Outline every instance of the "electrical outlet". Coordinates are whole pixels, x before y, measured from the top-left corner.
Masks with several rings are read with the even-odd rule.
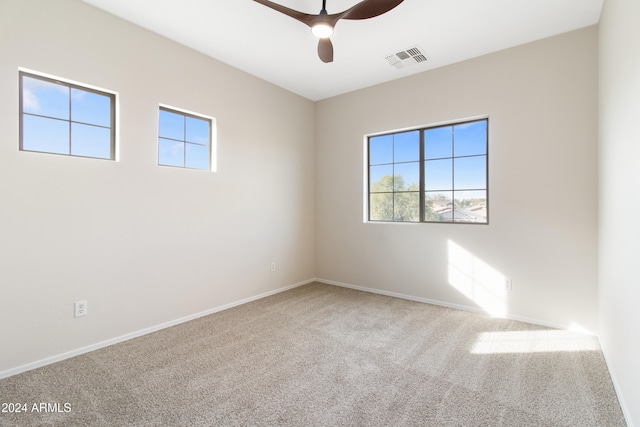
[[[504,289],[508,291],[511,291],[512,289],[512,280],[508,278],[505,278],[504,283]]]
[[[87,302],[88,301],[85,300],[81,301],[76,301],[75,304],[75,317],[78,317],[87,315]]]
[[[275,272],[276,270],[276,264],[275,262],[271,262],[270,269],[271,272]]]

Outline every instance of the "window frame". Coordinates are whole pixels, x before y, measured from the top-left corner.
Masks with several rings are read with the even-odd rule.
[[[158,132],[156,141],[157,153],[157,166],[179,168],[177,169],[197,170],[215,172],[216,170],[215,161],[216,157],[215,150],[215,135],[214,137],[216,119],[212,117],[164,104],[159,104],[158,113]],[[188,144],[204,146],[204,144],[199,144],[196,142],[187,141],[186,134],[186,118],[191,118],[207,122],[208,126],[208,141],[206,146],[208,151],[207,159],[208,163],[206,168],[186,167],[186,148]],[[178,115],[183,116],[185,121],[185,132],[184,139],[179,140],[174,138],[164,137],[160,135],[160,117],[162,111]],[[160,163],[160,139],[175,141],[183,143],[185,147],[182,166],[169,164]]]
[[[47,75],[29,70],[19,69],[18,73],[19,79],[19,151],[76,157],[93,159],[117,161],[117,93],[93,86],[75,82],[55,76]],[[24,111],[24,78],[26,77],[42,81],[68,88],[69,92],[69,119],[64,119],[50,116],[31,113]],[[69,123],[69,136],[68,140],[69,152],[63,153],[48,151],[33,150],[24,148],[24,115],[42,118],[56,120]],[[80,90],[109,98],[109,127],[80,121],[74,121],[72,113],[73,109],[73,105],[71,93],[72,89]],[[72,126],[74,123],[109,130],[109,157],[100,157],[76,154],[72,154],[73,138]]]
[[[381,224],[442,224],[489,225],[489,197],[489,116],[481,116],[456,121],[446,122],[424,126],[366,135],[365,140],[365,187],[365,208],[364,217],[366,223]],[[371,219],[372,199],[372,194],[392,194],[392,200],[399,193],[405,193],[410,191],[397,191],[393,185],[390,192],[372,192],[371,171],[371,166],[391,165],[395,168],[396,164],[410,163],[415,161],[396,162],[376,164],[371,165],[371,139],[379,137],[392,136],[415,131],[419,132],[419,180],[418,192],[419,196],[419,212],[417,221],[386,219],[381,220]],[[466,191],[484,191],[486,195],[485,202],[486,213],[485,221],[456,221],[455,210],[452,211],[451,220],[439,221],[425,219],[426,209],[425,210],[426,193],[432,192],[437,194],[438,190],[425,190],[425,162],[431,160],[438,160],[440,159],[450,159],[452,164],[451,177],[451,189],[440,190],[440,192],[451,192],[453,201],[455,201],[455,193]],[[484,154],[479,154],[455,156],[455,140],[452,138],[452,155],[447,157],[429,159],[425,159],[425,132],[433,129],[451,127],[485,121],[485,147]],[[454,177],[455,171],[455,159],[485,156],[485,189],[456,189]],[[394,207],[395,212],[395,200]]]

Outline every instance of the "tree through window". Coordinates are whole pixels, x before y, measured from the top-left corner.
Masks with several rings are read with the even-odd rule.
[[[369,195],[368,214],[369,221],[410,222],[488,223],[488,119],[478,120],[369,137],[368,142]]]

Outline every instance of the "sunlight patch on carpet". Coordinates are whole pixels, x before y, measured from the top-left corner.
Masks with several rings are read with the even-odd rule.
[[[596,337],[590,336],[568,331],[558,330],[534,330],[532,331],[519,331],[485,332],[480,334],[471,349],[471,353],[478,354],[519,353],[572,352],[591,351],[596,351],[600,349]]]

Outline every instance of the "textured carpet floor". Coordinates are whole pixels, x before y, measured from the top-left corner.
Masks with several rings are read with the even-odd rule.
[[[0,402],[27,403],[28,413],[0,413],[0,426],[58,425],[63,426],[243,426],[266,425],[323,426],[621,426],[625,424],[596,338],[532,325],[315,283],[9,378],[0,381]],[[52,403],[55,412],[33,412],[33,403]]]

